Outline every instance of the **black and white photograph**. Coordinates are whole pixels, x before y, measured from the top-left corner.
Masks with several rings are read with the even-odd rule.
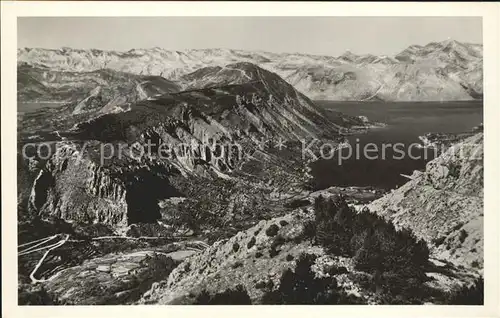
[[[478,16],[140,16],[17,16],[17,105],[16,165],[17,189],[17,220],[17,301],[19,306],[136,305],[484,305],[485,234],[483,108],[483,18]]]

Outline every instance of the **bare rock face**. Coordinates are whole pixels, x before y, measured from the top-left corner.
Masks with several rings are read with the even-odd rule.
[[[39,173],[33,184],[28,207],[32,214],[44,217],[56,217],[65,220],[86,223],[97,223],[109,225],[116,228],[122,228],[132,223],[141,222],[152,222],[159,218],[158,200],[167,198],[176,193],[166,177],[157,173],[150,167],[141,167],[128,158],[124,158],[120,165],[108,166],[100,164],[98,160],[90,157],[91,152],[99,149],[100,144],[96,143],[89,145],[85,145],[86,149],[78,149],[75,144],[61,142],[56,145],[56,151]]]
[[[483,193],[484,189],[483,180],[483,134],[479,133],[454,145],[438,157],[427,164],[426,170],[421,173],[416,172],[413,179],[401,187],[368,205],[369,209],[378,213],[390,219],[398,226],[407,227],[413,230],[417,236],[424,238],[432,249],[433,254],[437,258],[449,260],[455,263],[480,270],[483,266]]]
[[[61,146],[58,151],[40,172],[33,185],[30,200],[30,207],[33,212],[42,216],[47,214],[67,220],[86,221],[96,223],[104,223],[119,226],[127,225],[127,205],[125,200],[126,192],[124,184],[118,180],[110,178],[106,173],[90,160],[77,160],[78,153],[69,147]]]

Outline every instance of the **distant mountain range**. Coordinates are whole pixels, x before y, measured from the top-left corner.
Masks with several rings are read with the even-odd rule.
[[[440,42],[433,42],[424,46],[413,45],[393,56],[357,55],[348,51],[338,57],[313,55],[294,53],[277,53],[223,49],[202,49],[179,51],[166,50],[161,48],[143,49],[134,49],[124,52],[90,49],[86,50],[66,48],[56,49],[22,48],[18,50],[18,65],[26,65],[48,71],[81,72],[89,72],[107,69],[143,76],[160,76],[184,88],[191,85],[188,74],[206,67],[222,67],[229,64],[241,62],[249,62],[276,73],[302,93],[312,99],[365,101],[377,100],[392,101],[444,101],[481,99],[483,92],[483,60],[482,45],[465,43],[451,40]],[[41,82],[30,83],[41,89],[45,83]]]

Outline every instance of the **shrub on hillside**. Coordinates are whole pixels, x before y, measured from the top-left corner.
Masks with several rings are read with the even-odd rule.
[[[271,224],[266,230],[265,232],[267,236],[273,237],[274,236],[278,233],[280,227],[275,224]]]
[[[254,246],[256,242],[256,238],[253,236],[249,241],[247,244],[247,248],[249,249],[253,247]]]
[[[232,247],[233,252],[237,252],[240,248],[240,247],[239,243],[235,242]]]
[[[460,233],[459,234],[459,239],[460,243],[463,243],[467,237],[468,235],[468,234],[465,229],[461,229]]]
[[[434,245],[438,247],[439,246],[443,244],[446,239],[446,236],[443,236],[436,238],[432,240],[432,242]]]
[[[279,222],[280,226],[283,226],[281,227],[286,226],[289,224],[286,220],[282,220]]]
[[[314,263],[316,256],[311,254],[301,254],[298,258],[294,272],[290,268],[284,272],[280,279],[279,287],[275,290],[269,291],[264,295],[262,300],[264,304],[345,304],[360,303],[356,298],[349,297],[339,290],[335,279],[330,277],[319,278],[315,277],[315,273],[311,271],[311,267]]]
[[[309,200],[305,199],[297,199],[293,200],[284,204],[284,206],[285,208],[294,209],[301,207],[307,206],[311,204],[311,203]]]
[[[58,299],[53,295],[48,292],[44,287],[39,285],[35,286],[28,284],[21,284],[18,289],[18,305],[59,305],[60,303]]]
[[[316,234],[316,225],[314,221],[306,221],[303,226],[302,232],[300,236],[296,237],[298,242],[302,241],[302,239],[307,240],[311,240],[315,238]]]
[[[482,277],[476,279],[476,280],[472,286],[464,286],[460,289],[450,294],[447,298],[446,303],[452,305],[484,305],[484,281]]]
[[[460,175],[461,166],[459,164],[455,163],[450,163],[448,166],[448,175],[449,175],[455,178],[458,178]]]
[[[425,269],[429,256],[429,251],[425,241],[417,239],[411,231],[406,229],[397,230],[392,223],[377,215],[366,210],[357,213],[347,205],[342,196],[338,196],[333,199],[326,200],[320,196],[314,202],[316,233],[315,238],[317,243],[321,245],[330,253],[348,256],[354,258],[356,269],[378,276],[376,282],[385,292],[398,293],[412,293],[411,288],[405,288],[410,284],[420,284],[426,279]]]
[[[140,298],[142,294],[149,290],[154,282],[158,282],[167,278],[171,271],[180,263],[170,257],[163,254],[154,253],[153,255],[148,255],[140,262],[145,266],[137,272],[137,276],[134,276],[130,282],[130,286],[133,292],[129,294],[126,300],[128,302],[132,302]],[[113,304],[112,302],[107,304]]]
[[[221,293],[218,293],[213,295],[208,292],[204,290],[197,296],[193,304],[198,305],[247,305],[251,304],[251,300],[246,290],[242,285],[238,285],[233,289],[229,289]]]

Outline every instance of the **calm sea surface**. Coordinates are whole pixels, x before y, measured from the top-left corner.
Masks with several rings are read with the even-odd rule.
[[[366,116],[372,121],[382,122],[388,124],[386,128],[371,129],[368,133],[355,135],[347,137],[353,148],[352,158],[339,161],[338,155],[330,160],[320,160],[312,164],[312,172],[318,188],[325,188],[331,186],[374,186],[387,189],[394,188],[401,185],[408,180],[399,174],[410,174],[415,170],[421,170],[425,168],[425,164],[434,157],[432,152],[409,146],[415,143],[420,143],[418,137],[430,132],[439,132],[450,133],[471,131],[474,127],[483,122],[483,105],[481,101],[463,102],[448,102],[444,103],[428,102],[417,103],[407,102],[402,103],[346,102],[316,101],[317,104],[327,109],[339,111],[352,116]],[[375,144],[371,147],[379,150],[367,153],[371,157],[378,157],[374,160],[366,158],[363,151],[368,143]],[[405,152],[403,159],[400,152],[394,152],[394,147],[387,146],[399,144],[398,148]],[[407,154],[410,150],[413,157],[420,157],[414,160]],[[382,147],[385,143],[385,155],[382,152]],[[357,145],[361,151],[356,152]]]

